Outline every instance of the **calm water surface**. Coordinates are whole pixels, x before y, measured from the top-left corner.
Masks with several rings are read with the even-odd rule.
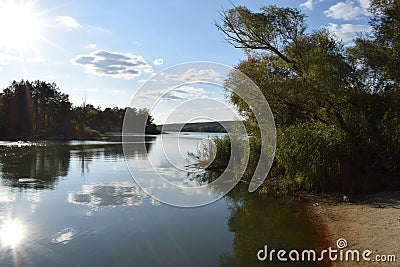
[[[225,198],[203,207],[195,208],[178,208],[165,205],[151,199],[136,185],[128,172],[120,143],[92,142],[45,143],[0,142],[0,266],[256,266],[279,266],[279,263],[257,263],[256,252],[266,244],[272,248],[311,248],[320,246],[320,238],[305,217],[302,204],[294,201],[263,199],[238,187]],[[148,137],[146,147],[154,161],[163,166],[165,172],[175,180],[194,179],[184,170],[168,170],[168,164],[163,161],[160,137]],[[182,144],[182,151],[194,149],[202,135],[189,135]],[[143,160],[145,151],[139,145],[137,150],[128,155],[138,161]],[[173,142],[176,136],[172,135],[168,139]],[[300,266],[292,263],[284,266]],[[302,266],[318,266],[309,263]]]

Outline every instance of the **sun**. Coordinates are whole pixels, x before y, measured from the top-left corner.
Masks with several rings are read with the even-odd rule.
[[[18,243],[24,236],[22,223],[19,221],[10,219],[4,222],[1,227],[0,234],[0,240],[2,245],[14,248]]]
[[[41,39],[41,32],[44,26],[43,21],[38,13],[35,12],[34,8],[35,2],[31,1],[0,1],[0,47],[12,50],[17,50],[22,52],[28,49],[35,49],[35,42],[39,39]]]

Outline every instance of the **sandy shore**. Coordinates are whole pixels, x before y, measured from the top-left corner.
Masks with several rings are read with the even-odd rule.
[[[364,261],[361,256],[360,262],[346,261],[338,262],[340,261],[332,262],[332,266],[400,266],[400,191],[396,191],[358,197],[354,199],[354,203],[349,203],[337,198],[333,198],[310,196],[305,197],[309,203],[309,210],[312,220],[321,231],[321,237],[335,249],[337,239],[344,238],[347,242],[347,247],[342,251],[357,249],[361,253],[365,250],[371,250],[372,254],[368,257],[372,260],[369,262]],[[376,262],[381,259],[388,255],[395,255],[397,262]]]

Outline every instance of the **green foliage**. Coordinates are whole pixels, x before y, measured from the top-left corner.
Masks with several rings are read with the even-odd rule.
[[[258,13],[252,12],[244,7],[240,6],[223,13],[222,14],[222,24],[216,24],[217,28],[225,34],[227,40],[237,48],[242,48],[249,52],[252,50],[265,50],[272,51],[284,61],[291,65],[294,70],[298,70],[297,62],[283,54],[282,50],[286,45],[294,40],[299,36],[303,34],[306,29],[306,25],[304,20],[305,16],[295,9],[287,8],[279,8],[275,6],[270,6],[262,7]]]
[[[274,115],[277,128],[278,140],[276,158],[265,186],[272,189],[287,188],[304,189],[312,191],[333,190],[347,190],[350,185],[357,190],[356,186],[370,184],[370,190],[384,177],[394,177],[392,187],[400,180],[400,138],[399,123],[400,109],[399,70],[398,65],[400,53],[400,3],[394,0],[372,0],[371,5],[373,34],[356,38],[354,45],[346,48],[332,36],[328,30],[306,31],[305,16],[295,9],[270,6],[261,8],[259,12],[254,12],[244,7],[236,7],[221,13],[221,23],[216,25],[225,35],[227,40],[236,47],[244,49],[248,58],[241,61],[236,67],[256,83],[269,103]],[[245,178],[250,177],[258,158],[256,142],[258,133],[258,123],[251,109],[238,95],[227,91],[228,97],[246,119],[246,127],[254,137],[250,163]],[[246,91],[243,81],[237,76],[231,75],[225,85],[235,91]]]
[[[293,185],[298,188],[303,188],[311,191],[320,192],[329,184],[334,184],[336,177],[341,173],[341,162],[347,150],[347,142],[345,133],[339,129],[332,128],[320,123],[303,123],[305,124],[294,125],[281,129],[278,134],[278,145],[275,158],[277,167],[282,169],[282,179],[288,179],[294,182]]]
[[[162,125],[162,131],[166,132],[170,131],[175,132],[175,131],[188,132],[199,132],[226,133],[226,127],[229,131],[235,124],[235,122],[231,121],[224,121],[222,122],[206,122],[184,123],[178,123],[166,124]]]
[[[22,80],[18,82],[15,81],[0,94],[0,137],[4,139],[11,139],[15,140],[24,139],[45,139],[49,138],[62,139],[102,139],[101,133],[122,131],[122,124],[126,109],[118,108],[106,108],[104,111],[100,108],[95,108],[94,105],[83,103],[83,106],[73,107],[67,94],[62,93],[55,83],[49,83],[39,80],[32,82]],[[158,132],[152,118],[147,110],[143,109],[138,110],[128,108],[129,113],[137,122],[143,124],[146,120],[146,132],[153,133]]]
[[[223,136],[225,137],[219,138],[214,138],[213,140],[215,147],[215,151],[212,151],[212,155],[214,156],[214,160],[212,162],[207,168],[207,169],[212,170],[223,171],[227,166],[230,159],[231,153],[231,146],[230,139],[228,135]],[[206,151],[199,151],[197,156],[196,154],[197,159],[198,158],[206,158],[206,161],[208,161],[207,158],[208,150]]]
[[[359,67],[359,72],[363,77],[369,86],[370,91],[375,92],[386,92],[389,90],[399,90],[400,70],[397,65],[400,59],[400,5],[399,1],[393,0],[372,0],[370,10],[372,14],[371,24],[374,30],[374,37],[368,36],[360,37],[355,40],[356,45],[349,50],[351,57]]]
[[[68,123],[71,117],[71,104],[68,99],[68,95],[61,93],[56,85],[40,81],[36,81],[32,83],[23,81],[18,82],[14,81],[10,86],[5,89],[0,97],[3,104],[0,111],[1,117],[0,125],[2,126],[0,132],[1,135],[8,136],[16,139],[21,138],[27,138],[33,135],[39,135],[45,132],[51,133],[58,132],[58,134],[65,134],[71,126]]]

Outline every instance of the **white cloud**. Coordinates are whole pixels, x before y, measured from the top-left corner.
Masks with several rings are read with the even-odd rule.
[[[162,65],[164,62],[162,58],[158,58],[154,60],[153,63],[155,65]]]
[[[349,1],[349,0],[345,2],[339,2],[334,5],[331,6],[328,10],[324,11],[324,14],[328,17],[335,19],[339,19],[348,20],[358,19],[361,15],[367,15],[369,14],[367,10],[369,6],[369,1],[367,0],[359,0],[358,5],[353,1]]]
[[[299,7],[302,8],[302,7],[307,9],[310,10],[314,10],[314,6],[317,2],[320,3],[324,1],[325,0],[308,0],[305,2],[300,4]]]
[[[303,7],[307,9],[312,10],[314,9],[314,1],[312,0],[307,0],[307,1],[299,5],[301,6],[299,6],[300,8]]]
[[[191,68],[181,75],[167,75],[166,74],[165,79],[169,79],[182,82],[196,82],[217,81],[221,81],[222,79],[221,74],[216,71],[213,69],[203,69],[199,70],[192,68]]]
[[[197,88],[189,86],[183,86],[176,88],[168,93],[163,97],[173,100],[173,99],[178,100],[183,100],[188,99],[194,97],[198,97],[202,96],[205,92],[206,91],[202,88]]]
[[[368,25],[358,24],[342,24],[340,25],[332,23],[330,23],[327,27],[328,30],[335,35],[336,39],[345,42],[351,41],[354,37],[356,37],[357,33],[369,32],[372,31],[372,27]]]
[[[82,27],[73,17],[67,16],[57,16],[56,19],[59,25],[65,26],[66,27],[70,29],[77,29],[81,27]]]
[[[110,52],[102,50],[98,50],[85,55],[79,55],[72,59],[71,62],[72,64],[81,66],[85,68],[85,72],[99,76],[106,76],[116,78],[130,79],[138,77],[142,75],[142,73],[152,73],[153,71],[152,67],[145,61],[143,57],[136,55],[128,53],[114,52]]]
[[[360,6],[366,11],[364,12],[368,12],[367,10],[370,6],[370,0],[358,0],[360,4]]]
[[[85,47],[91,49],[95,49],[96,48],[96,44],[92,43],[90,44],[89,44]]]
[[[139,98],[145,100],[154,100],[154,98],[159,98],[163,101],[180,100],[185,100],[196,97],[197,98],[201,97],[206,93],[204,89],[202,88],[198,88],[190,86],[181,86],[171,90],[168,88],[163,89],[159,90],[153,90],[141,93],[138,97]]]

